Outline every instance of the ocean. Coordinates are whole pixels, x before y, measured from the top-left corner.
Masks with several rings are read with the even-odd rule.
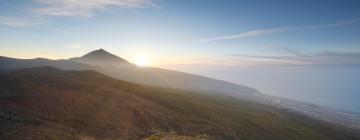
[[[303,66],[279,67],[281,66],[273,67],[248,67],[226,68],[217,68],[195,69],[190,70],[189,72],[200,74],[252,87],[260,91],[265,94],[288,98],[291,99],[334,108],[344,110],[360,112],[360,66],[342,66]]]

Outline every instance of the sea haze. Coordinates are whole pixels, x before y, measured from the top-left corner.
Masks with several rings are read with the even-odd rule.
[[[207,70],[194,68],[190,70],[192,72],[206,74],[206,75],[220,79],[231,81],[236,83],[253,87],[261,91],[262,93],[306,102],[319,105],[323,105],[338,109],[360,112],[360,102],[357,101],[360,97],[360,85],[359,87],[360,79],[360,66],[348,66],[343,66],[321,66],[277,67],[253,67],[223,68],[213,68],[211,71]]]

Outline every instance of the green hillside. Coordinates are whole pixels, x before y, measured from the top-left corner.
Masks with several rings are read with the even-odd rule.
[[[146,86],[116,80],[94,71],[65,71],[49,67],[40,67],[36,68],[11,71],[0,75],[0,140],[41,140],[56,139],[60,140],[83,139],[142,139],[152,137],[159,138],[153,135],[159,132],[169,133],[174,132],[178,135],[193,137],[205,135],[207,139],[219,139],[230,140],[234,139],[247,140],[343,140],[360,139],[359,135],[345,128],[341,128],[331,124],[309,118],[297,113],[272,107],[231,98],[227,96],[217,96],[194,92]]]

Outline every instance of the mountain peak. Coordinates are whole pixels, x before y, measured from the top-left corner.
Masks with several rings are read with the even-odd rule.
[[[101,48],[97,50],[92,51],[95,52],[99,52],[108,53],[110,52],[108,52],[102,48]]]
[[[102,64],[113,63],[127,63],[129,62],[122,58],[110,53],[107,51],[103,49],[99,49],[88,53],[80,57],[72,58],[70,58],[70,60],[79,62],[84,63]]]
[[[89,61],[99,61],[116,62],[120,62],[122,63],[127,62],[126,60],[113,54],[112,54],[105,50],[101,48],[102,49],[95,50],[86,54],[79,58],[77,58],[77,59]]]
[[[82,55],[83,59],[85,57],[91,57],[98,56],[96,57],[101,56],[110,56],[114,57],[112,56],[118,57],[114,55],[101,48],[102,49],[95,50],[86,54],[83,56]]]

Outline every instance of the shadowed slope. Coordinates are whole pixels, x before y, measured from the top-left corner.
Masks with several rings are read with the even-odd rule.
[[[50,66],[62,69],[69,70],[82,70],[89,69],[92,67],[90,66],[82,63],[65,60],[52,60],[43,58],[27,59],[19,59],[6,57],[0,56],[0,72],[3,71],[5,71],[17,69],[29,68],[43,66]]]
[[[301,140],[305,139],[310,140],[329,140],[334,139],[343,140],[360,139],[357,135],[348,130],[305,117],[296,113],[271,107],[230,98],[226,96],[208,96],[193,92],[161,88],[138,85],[113,79],[93,71],[65,71],[47,67],[40,67],[31,69],[17,70],[0,75],[0,133],[1,139],[71,139],[89,138],[102,139],[108,138],[139,139],[152,135],[154,130],[160,130],[166,132],[175,131],[185,135],[196,135],[207,134],[213,139],[252,139]]]

